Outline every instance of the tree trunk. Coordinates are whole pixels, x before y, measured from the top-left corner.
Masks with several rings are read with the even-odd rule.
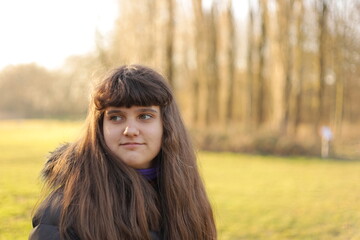
[[[294,134],[298,134],[297,133],[302,117],[302,99],[303,91],[304,69],[304,31],[303,27],[305,10],[303,0],[297,0],[298,7],[297,18],[296,30],[297,34],[296,60],[296,70],[297,78],[295,90],[295,94],[294,115],[294,122],[293,126]]]
[[[323,0],[319,3],[320,5],[318,23],[318,29],[319,33],[318,38],[318,45],[319,47],[318,52],[319,78],[317,102],[318,107],[317,112],[317,118],[315,124],[316,130],[319,130],[320,124],[324,124],[325,118],[324,113],[325,115],[324,102],[325,83],[326,63],[326,42],[327,14],[328,8],[326,0]]]
[[[207,35],[206,33],[207,39],[206,59],[207,65],[206,63],[207,69],[206,73],[207,91],[207,99],[205,107],[206,107],[206,126],[212,125],[218,122],[219,118],[219,114],[212,114],[215,113],[219,113],[219,81],[218,64],[217,60],[218,56],[217,51],[217,16],[216,12],[217,6],[213,3],[212,7],[211,12],[208,16]]]
[[[192,0],[194,14],[195,20],[195,25],[194,29],[195,33],[195,43],[196,65],[196,69],[193,85],[193,98],[194,108],[193,121],[195,125],[199,126],[201,121],[200,117],[201,113],[201,95],[200,93],[201,83],[204,77],[204,59],[203,55],[205,51],[204,50],[204,29],[202,4],[202,0]]]
[[[291,33],[293,10],[293,0],[277,0],[278,10],[278,22],[279,30],[278,34],[279,38],[279,43],[282,48],[281,52],[282,64],[284,72],[284,79],[283,100],[283,104],[284,108],[280,125],[280,131],[283,135],[287,134],[289,120],[290,116],[291,100],[291,96],[293,80],[293,49],[291,43]]]
[[[265,88],[266,90],[265,67],[265,53],[267,42],[267,25],[268,17],[267,4],[267,0],[259,0],[259,7],[261,19],[261,32],[260,41],[258,46],[259,64],[258,74],[257,95],[257,126],[262,125],[265,121],[266,114],[265,105],[265,99],[267,99],[266,93]]]
[[[234,88],[235,74],[235,42],[234,23],[231,0],[229,0],[228,3],[226,11],[227,35],[227,45],[226,43],[227,51],[227,70],[228,74],[227,105],[227,109],[226,122],[229,123],[233,121],[234,119],[234,94],[235,86]]]
[[[166,75],[172,88],[175,89],[174,79],[173,68],[173,52],[174,45],[173,41],[174,31],[174,0],[166,0],[168,12],[167,26],[166,39],[166,49],[165,72]]]
[[[345,42],[347,31],[345,27],[340,24],[344,22],[339,20],[344,17],[342,12],[335,21],[335,32],[336,36],[335,40],[336,40],[334,48],[335,48],[333,58],[334,56],[334,66],[336,79],[335,86],[335,100],[334,123],[334,132],[337,139],[341,137],[342,124],[344,111],[344,90],[345,92],[344,85],[344,69],[343,67],[345,62],[344,57],[344,52],[343,52],[346,47],[346,43]],[[344,7],[346,10],[346,5]]]
[[[254,98],[254,91],[253,87],[254,75],[253,69],[254,69],[253,55],[254,43],[254,17],[253,8],[251,5],[251,0],[248,0],[249,10],[248,21],[247,38],[248,36],[247,43],[247,73],[246,90],[247,88],[246,95],[245,117],[245,121],[246,125],[251,126],[253,125],[255,117],[254,114]]]

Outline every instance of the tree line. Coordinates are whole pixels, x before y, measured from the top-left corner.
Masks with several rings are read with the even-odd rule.
[[[119,15],[111,35],[107,36],[97,34],[95,50],[87,56],[73,56],[62,69],[55,73],[34,65],[9,67],[0,73],[1,112],[16,112],[33,116],[41,114],[65,115],[82,114],[86,110],[88,91],[92,79],[98,77],[106,70],[122,64],[141,63],[155,68],[165,75],[176,94],[187,124],[191,128],[208,136],[219,132],[219,142],[225,135],[240,134],[252,137],[270,132],[272,135],[289,137],[293,139],[304,137],[317,141],[319,128],[324,124],[332,128],[337,139],[350,137],[347,129],[351,126],[352,134],[359,130],[355,127],[359,120],[360,110],[356,105],[359,101],[360,77],[360,0],[249,0],[240,4],[233,0],[213,0],[209,6],[201,0],[140,0],[132,1],[118,0]],[[237,10],[247,5],[246,16]],[[211,141],[205,137],[203,143],[211,145]]]

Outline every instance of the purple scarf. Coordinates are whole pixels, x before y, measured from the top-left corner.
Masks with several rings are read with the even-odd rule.
[[[153,167],[155,168],[141,169],[137,169],[138,172],[142,175],[148,180],[150,181],[156,179],[158,175],[158,167]]]

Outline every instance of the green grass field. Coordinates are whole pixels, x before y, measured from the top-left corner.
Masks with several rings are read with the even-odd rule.
[[[288,239],[303,240],[321,239],[326,240],[338,239],[343,240],[360,239],[360,162],[340,161],[302,158],[282,158],[266,156],[255,156],[226,153],[215,153],[199,152],[199,159],[200,168],[214,208],[220,240],[253,239],[282,240]],[[15,240],[26,239],[31,229],[31,214],[40,194],[41,182],[38,176],[48,152],[55,148],[58,144],[74,139],[81,130],[81,123],[52,121],[0,121],[0,240]]]

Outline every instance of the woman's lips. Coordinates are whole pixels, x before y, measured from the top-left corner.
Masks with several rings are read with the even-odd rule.
[[[139,146],[141,146],[145,144],[143,143],[131,142],[126,142],[128,143],[123,143],[119,145],[126,148],[131,148],[129,149],[135,148]]]

